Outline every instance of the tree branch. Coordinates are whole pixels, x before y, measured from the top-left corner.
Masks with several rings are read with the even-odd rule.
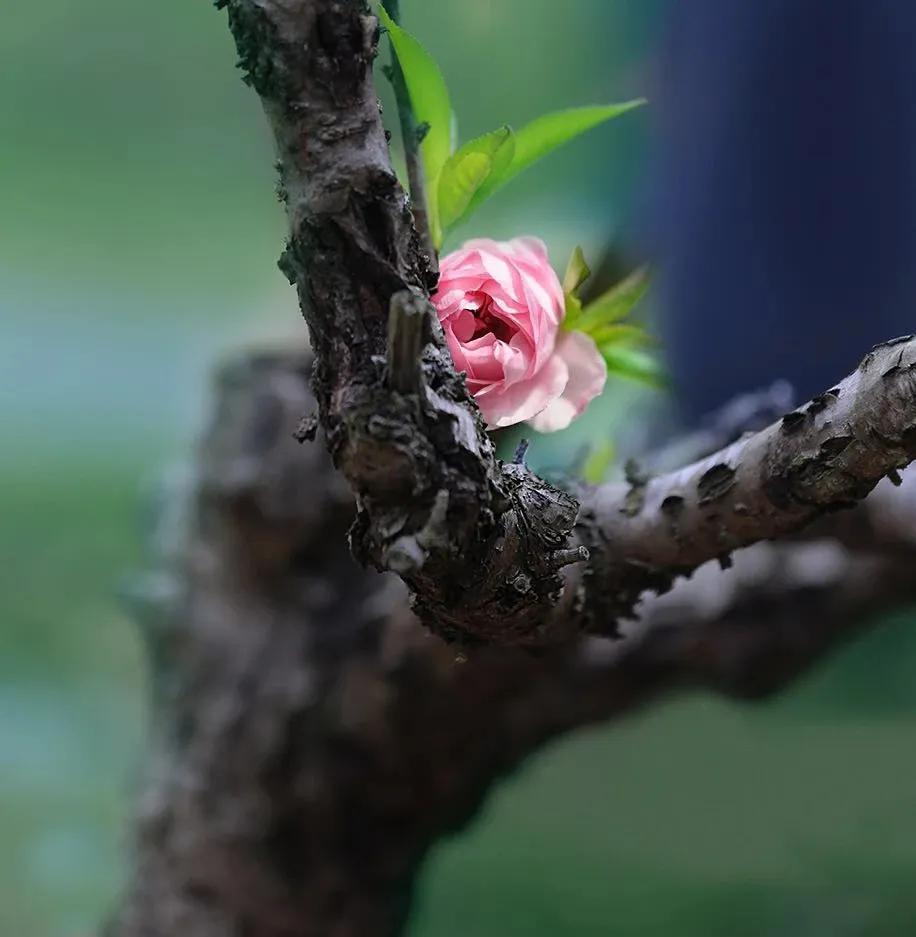
[[[408,611],[398,580],[356,568],[345,546],[345,531],[354,510],[351,494],[320,446],[299,446],[292,437],[301,413],[312,407],[304,355],[255,354],[222,369],[213,417],[194,468],[160,505],[151,539],[157,548],[132,591],[154,666],[156,743],[139,807],[130,887],[110,931],[118,937],[216,937],[387,937],[399,933],[408,912],[413,879],[429,846],[470,820],[493,785],[547,741],[582,725],[618,718],[669,693],[704,688],[747,700],[779,690],[884,608],[915,599],[916,477],[842,517],[846,545],[828,539],[760,545],[742,553],[728,572],[709,564],[666,596],[649,600],[622,640],[582,638],[539,655],[513,648],[481,647],[458,664],[454,649],[431,637]]]
[[[408,392],[389,382],[391,350],[402,348],[399,337],[386,338],[391,296],[408,289],[421,298],[435,279],[419,246],[404,196],[391,169],[370,73],[379,30],[361,0],[224,0],[246,78],[260,95],[276,139],[291,231],[281,266],[297,288],[316,354],[315,390],[330,452],[356,494],[360,511],[350,535],[356,556],[380,569],[396,568],[414,593],[416,611],[433,630],[450,640],[472,643],[555,644],[583,631],[611,634],[646,590],[666,590],[676,576],[759,539],[786,534],[823,513],[862,498],[883,475],[908,463],[916,453],[916,367],[912,340],[877,348],[850,379],[769,429],[683,471],[628,488],[615,485],[578,493],[582,503],[531,474],[523,465],[499,463],[463,380],[456,375],[434,313],[427,305],[429,328],[420,359],[422,379]]]
[[[417,124],[401,66],[392,47],[389,75],[396,99],[410,194],[410,205],[415,227],[431,268],[437,271],[437,255],[432,239],[428,216],[425,173],[420,155],[420,145],[424,131]],[[400,23],[400,0],[387,0],[385,6],[394,23]]]
[[[417,611],[440,633],[452,639],[534,643],[557,639],[549,633],[552,613],[563,584],[558,570],[582,554],[567,543],[576,515],[576,501],[518,466],[501,466],[464,382],[456,374],[432,309],[425,306],[430,323],[421,361],[423,380],[417,393],[400,393],[386,381],[386,327],[391,296],[408,289],[421,296],[436,282],[419,250],[405,198],[391,169],[370,73],[378,35],[377,23],[358,0],[226,0],[230,24],[247,79],[260,95],[276,140],[291,232],[281,265],[297,288],[316,356],[315,391],[330,453],[358,496],[360,512],[350,536],[358,558],[386,569],[392,556],[417,598]],[[404,565],[406,543],[423,534],[424,548],[406,550],[423,561]],[[433,532],[429,521],[447,496],[446,520]]]
[[[595,528],[581,524],[593,553],[586,582],[592,587],[586,601],[611,620],[628,614],[641,591],[665,591],[677,576],[687,574],[704,562],[716,558],[727,565],[732,551],[760,540],[780,537],[796,531],[826,513],[851,506],[866,496],[883,477],[902,468],[916,457],[916,342],[909,336],[874,347],[854,372],[837,386],[765,429],[687,467],[638,484],[603,486],[584,503]]]

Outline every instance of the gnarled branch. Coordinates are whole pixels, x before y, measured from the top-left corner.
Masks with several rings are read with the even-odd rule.
[[[330,452],[358,498],[359,514],[350,536],[357,556],[381,569],[396,568],[411,589],[420,618],[442,636],[467,643],[556,644],[584,631],[612,634],[646,590],[663,591],[680,574],[756,540],[786,534],[825,512],[863,498],[882,476],[907,464],[916,453],[916,343],[905,339],[877,348],[847,380],[771,428],[683,471],[628,488],[612,485],[573,497],[531,474],[523,465],[499,462],[463,380],[455,372],[432,309],[425,306],[429,324],[415,380],[403,381],[405,355],[413,352],[400,331],[388,342],[389,305],[394,295],[410,290],[420,302],[435,280],[420,249],[403,193],[391,169],[371,72],[379,30],[362,0],[224,0],[246,78],[259,92],[275,136],[291,234],[280,265],[297,288],[316,354],[315,391]]]
[[[579,525],[588,535],[593,555],[588,574],[593,589],[586,601],[596,610],[604,606],[608,620],[627,615],[643,590],[666,591],[676,576],[686,574],[712,558],[729,564],[732,551],[758,541],[784,536],[833,511],[851,506],[865,497],[882,478],[909,464],[916,455],[916,340],[909,336],[876,346],[853,373],[841,383],[768,427],[684,468],[630,485],[607,485],[593,492],[585,502],[586,517],[595,526]]]
[[[867,615],[916,597],[912,567],[916,552],[916,484],[884,492],[843,517],[844,545],[823,528],[813,541],[760,545],[740,554],[728,572],[709,564],[661,598],[651,599],[621,641],[587,637],[536,655],[520,649],[481,647],[460,664],[453,649],[428,635],[406,608],[404,589],[395,578],[357,569],[346,549],[345,531],[354,511],[352,496],[320,446],[299,446],[291,436],[301,413],[314,405],[306,383],[307,358],[289,353],[251,356],[222,370],[213,419],[196,464],[162,506],[152,538],[158,549],[134,590],[154,664],[156,745],[138,815],[132,881],[110,933],[123,937],[216,937],[237,932],[256,937],[384,937],[398,933],[407,913],[414,876],[430,844],[468,821],[494,783],[550,739],[588,723],[613,719],[675,691],[705,688],[743,699],[776,692],[868,621]],[[887,497],[897,510],[874,510]]]

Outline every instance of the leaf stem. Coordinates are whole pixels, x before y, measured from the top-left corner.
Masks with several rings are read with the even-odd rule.
[[[397,105],[401,135],[405,156],[412,213],[422,249],[427,253],[431,268],[438,274],[437,254],[432,239],[427,204],[425,175],[420,155],[420,144],[422,140],[422,129],[417,123],[402,69],[392,44],[389,77],[393,88]],[[400,24],[400,0],[386,0],[385,9],[394,22]]]

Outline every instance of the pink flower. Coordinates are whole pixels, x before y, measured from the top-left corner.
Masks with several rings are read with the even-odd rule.
[[[541,433],[563,429],[604,389],[607,367],[592,338],[581,332],[560,331],[565,305],[561,284],[550,265],[545,246],[538,238],[523,237],[504,242],[482,239],[471,240],[441,260],[438,289],[433,298],[456,368],[467,373],[467,382],[490,429],[527,421]]]

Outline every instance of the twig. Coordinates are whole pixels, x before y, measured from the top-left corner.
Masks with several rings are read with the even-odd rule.
[[[427,337],[430,312],[430,302],[406,289],[391,296],[388,331],[388,380],[392,389],[402,394],[415,393],[419,390],[422,376],[420,356]]]
[[[424,128],[420,127],[417,123],[401,66],[391,43],[391,62],[387,73],[393,88],[397,104],[400,128],[406,163],[411,206],[414,222],[422,247],[428,255],[430,267],[437,272],[437,254],[432,240],[428,216],[425,174],[420,154],[420,145],[422,141]],[[385,7],[394,23],[400,23],[399,0],[386,0]]]

